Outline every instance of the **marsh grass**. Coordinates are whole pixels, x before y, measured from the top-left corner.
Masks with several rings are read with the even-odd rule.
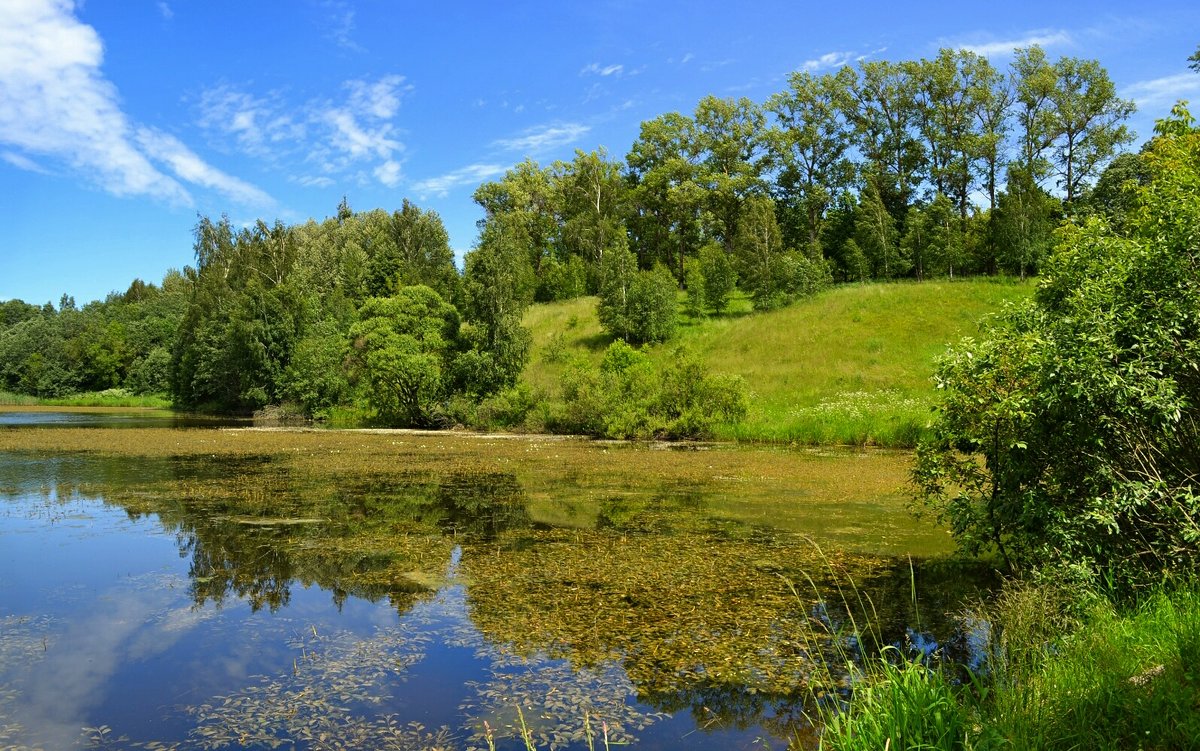
[[[751,312],[745,296],[736,296],[726,314],[695,319],[683,315],[675,340],[650,348],[651,356],[664,362],[680,344],[695,353],[711,372],[743,376],[751,394],[750,412],[740,424],[721,428],[717,437],[730,440],[912,447],[925,430],[935,395],[932,379],[935,358],[960,337],[977,333],[979,319],[1031,294],[1033,285],[1001,280],[973,279],[953,282],[885,283],[839,286],[782,309],[763,313]],[[580,298],[568,302],[532,306],[524,317],[533,334],[533,357],[522,378],[537,391],[554,394],[568,362],[575,357],[598,363],[610,339],[601,329],[595,315],[595,298]]]
[[[988,624],[987,663],[960,682],[932,664],[887,648],[863,662],[863,677],[845,703],[818,703],[819,719],[823,726],[820,748],[854,751],[861,749],[1132,749],[1190,749],[1200,737],[1200,588],[1194,585],[1154,592],[1134,606],[1121,607],[1094,595],[1082,597],[1048,586],[1013,585],[973,614],[974,621]]]

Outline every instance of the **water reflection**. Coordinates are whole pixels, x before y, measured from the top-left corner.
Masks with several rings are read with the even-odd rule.
[[[42,526],[57,523],[65,501],[93,499],[143,536],[149,527],[178,554],[174,578],[133,578],[97,605],[86,599],[51,630],[57,643],[78,646],[0,662],[0,683],[17,687],[0,706],[0,727],[15,720],[46,747],[69,747],[84,725],[108,724],[144,743],[158,739],[210,747],[268,747],[284,738],[301,748],[319,748],[332,736],[345,748],[485,747],[487,727],[513,735],[524,721],[539,748],[577,743],[607,727],[612,742],[638,741],[644,747],[731,747],[766,736],[778,747],[803,734],[805,701],[839,670],[846,653],[908,641],[918,632],[945,643],[956,625],[947,616],[978,584],[956,564],[849,553],[764,521],[730,518],[725,492],[695,481],[670,478],[621,486],[609,482],[544,485],[524,474],[487,467],[371,465],[353,473],[323,472],[269,453],[213,457],[194,453],[133,459],[90,455],[0,454],[0,497]],[[161,709],[169,720],[120,709],[121,682],[139,677],[138,664],[202,673],[202,692]],[[216,644],[215,630],[245,629],[229,646]],[[0,618],[25,611],[0,594]],[[299,613],[320,613],[317,623],[283,625]],[[875,623],[871,640],[862,640],[853,626]],[[370,613],[368,621],[348,624],[349,611]],[[152,555],[140,564],[149,572],[164,564]],[[6,564],[0,580],[30,563]],[[29,628],[14,644],[37,644]],[[0,742],[25,742],[23,729]],[[0,523],[0,540],[15,527]]]

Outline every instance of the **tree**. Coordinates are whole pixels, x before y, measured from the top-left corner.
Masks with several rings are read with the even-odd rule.
[[[1151,179],[1138,193],[1138,208],[1126,233],[1116,233],[1100,216],[1065,226],[1034,301],[1007,314],[984,341],[964,340],[941,364],[938,379],[943,399],[929,440],[919,450],[915,477],[930,507],[950,523],[958,541],[969,551],[995,550],[1016,570],[1055,565],[1057,571],[1128,587],[1161,581],[1163,575],[1195,575],[1200,567],[1200,499],[1194,485],[1200,457],[1200,285],[1195,229],[1200,223],[1200,131],[1172,132],[1169,125],[1144,153]]]
[[[625,220],[628,210],[629,188],[624,179],[620,163],[609,159],[606,151],[602,148],[588,153],[577,151],[573,162],[555,165],[554,184],[560,198],[562,221],[562,243],[570,257],[580,257],[590,270],[592,279],[598,279],[598,271],[605,252],[614,245],[617,236],[626,233]]]
[[[632,185],[633,210],[629,223],[642,265],[648,266],[657,261],[664,263],[682,277],[685,271],[685,260],[699,246],[701,209],[705,200],[696,148],[695,121],[678,113],[668,113],[641,124],[640,133],[627,156],[628,178]]]
[[[784,303],[785,284],[781,276],[779,261],[784,251],[781,234],[776,220],[773,200],[765,196],[755,196],[746,202],[740,222],[735,250],[738,275],[747,291],[751,293],[756,309],[772,309]]]
[[[473,195],[473,200],[485,210],[484,225],[503,219],[509,231],[522,235],[527,257],[525,262],[536,274],[540,272],[542,262],[553,255],[560,238],[559,215],[561,211],[561,196],[552,170],[543,168],[529,158],[507,171],[500,181],[486,182],[479,186]]]
[[[846,115],[852,105],[853,70],[845,67],[836,73],[818,77],[802,70],[789,74],[787,91],[774,95],[768,102],[767,109],[775,116],[776,124],[766,135],[770,160],[776,172],[776,184],[785,219],[781,221],[785,239],[791,246],[801,248],[813,259],[822,258],[821,236],[826,213],[836,196],[848,188],[854,175],[854,166],[848,154],[853,133]]]
[[[533,299],[536,280],[529,259],[530,240],[526,232],[527,222],[519,216],[496,214],[485,222],[477,248],[466,255],[464,285],[466,293],[469,349],[459,359],[455,367],[460,389],[473,396],[485,396],[515,383],[528,359],[531,338],[521,323],[522,315]]]
[[[1115,87],[1104,68],[1096,60],[1081,60],[1077,58],[1062,58],[1053,65],[1057,83],[1050,97],[1054,137],[1051,146],[1051,162],[1067,204],[1071,204],[1091,179],[1097,177],[1104,166],[1120,148],[1133,140],[1133,135],[1123,123],[1136,111],[1133,102],[1116,97]]]
[[[875,191],[881,204],[892,214],[893,222],[902,221],[912,197],[915,186],[921,182],[921,172],[925,162],[921,144],[913,132],[916,115],[915,81],[911,73],[911,66],[887,61],[864,61],[860,67],[854,91],[857,106],[851,109],[856,145],[866,161],[864,170],[872,175]]]
[[[401,287],[393,297],[368,299],[360,311],[360,321],[349,330],[351,379],[359,385],[368,404],[382,422],[392,425],[429,427],[436,424],[441,402],[447,393],[449,365],[459,346],[460,319],[457,311],[430,288],[425,286]]]
[[[743,203],[749,196],[764,192],[761,176],[764,164],[762,152],[762,137],[764,130],[764,117],[758,106],[746,98],[728,100],[706,95],[698,104],[695,112],[692,149],[701,159],[698,180],[704,191],[706,208],[713,219],[709,224],[709,234],[720,239],[728,251],[732,251]]]
[[[728,305],[729,299],[735,288],[737,279],[733,264],[724,248],[714,242],[704,246],[700,251],[698,267],[702,276],[702,288],[700,292],[704,301],[704,305],[717,314],[722,313]],[[688,295],[692,294],[690,286]]]
[[[902,254],[903,249],[900,244],[900,234],[896,226],[896,222],[885,205],[875,178],[868,178],[860,197],[855,220],[855,239],[870,263],[873,277],[887,279],[899,277],[909,270],[911,264]]]
[[[994,115],[999,74],[985,58],[969,51],[942,49],[934,60],[921,60],[911,66],[916,92],[917,127],[925,141],[924,152],[928,162],[930,178],[937,193],[948,196],[957,208],[962,222],[966,220],[970,195],[974,189],[979,163],[994,151],[997,124]]]
[[[636,258],[626,245],[620,245],[606,254],[601,270],[601,280],[597,310],[597,316],[602,327],[614,337],[623,339],[627,337],[634,325],[631,319],[631,290],[638,271]]]
[[[1006,188],[1000,196],[993,225],[997,243],[998,262],[1008,273],[1017,273],[1023,280],[1028,274],[1036,272],[1050,252],[1060,204],[1044,190],[1020,167],[1011,164],[1008,173]]]

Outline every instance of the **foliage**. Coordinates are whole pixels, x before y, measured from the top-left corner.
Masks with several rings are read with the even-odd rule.
[[[744,384],[739,377],[709,376],[695,357],[680,348],[666,366],[658,366],[644,353],[618,340],[609,346],[598,369],[579,362],[565,372],[561,384],[563,399],[562,413],[555,418],[556,425],[568,431],[615,438],[701,438],[710,436],[717,425],[741,420],[747,412],[747,397]]]
[[[1200,733],[1200,717],[1194,709],[1200,696],[1200,599],[1194,585],[1159,589],[1129,606],[1119,607],[1106,599],[1052,585],[1010,584],[991,602],[972,611],[968,618],[982,638],[986,661],[967,681],[957,685],[922,659],[868,658],[861,680],[844,712],[825,703],[820,713],[826,722],[821,748],[842,749],[1066,749],[1191,748]]]
[[[1121,588],[1152,581],[1166,573],[1194,572],[1200,557],[1200,503],[1195,490],[1195,467],[1200,466],[1200,376],[1200,280],[1194,230],[1200,223],[1200,131],[1157,137],[1144,154],[1151,175],[1127,234],[1117,234],[1099,217],[1064,228],[1034,303],[1009,311],[986,341],[964,341],[944,360],[937,379],[944,394],[931,441],[920,450],[915,477],[929,506],[951,523],[957,537],[970,551],[995,550],[1015,569],[1060,564],[1085,577],[1105,577]]]
[[[676,323],[678,286],[670,272],[660,265],[651,271],[638,271],[634,255],[624,245],[617,245],[606,254],[602,268],[602,279],[597,314],[601,324],[613,337],[636,343],[665,341],[673,335]]]
[[[392,298],[369,298],[360,311],[360,321],[350,328],[352,378],[359,386],[367,402],[384,424],[407,426],[429,426],[434,425],[447,390],[447,371],[459,344],[460,320],[457,311],[430,288],[424,286],[402,287]]]
[[[733,264],[724,248],[714,243],[709,243],[700,249],[698,266],[702,277],[700,291],[705,307],[720,315],[724,311],[735,288],[737,279]],[[689,284],[689,295],[691,289]]]

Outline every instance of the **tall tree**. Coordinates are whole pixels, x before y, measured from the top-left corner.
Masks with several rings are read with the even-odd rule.
[[[892,279],[907,273],[910,267],[908,260],[903,256],[897,224],[884,202],[876,180],[873,176],[868,178],[861,194],[855,220],[855,236],[858,245],[871,263],[873,276],[882,279]]]
[[[766,107],[775,117],[775,125],[766,133],[769,155],[774,169],[778,197],[785,217],[780,223],[786,242],[805,251],[811,258],[822,258],[821,236],[826,214],[836,196],[850,187],[855,170],[849,155],[852,133],[846,114],[852,105],[853,70],[844,68],[835,73],[817,77],[805,71],[793,72],[788,79],[788,89],[771,97]]]
[[[1057,84],[1051,96],[1053,130],[1054,134],[1050,150],[1052,167],[1065,194],[1066,204],[1071,204],[1089,181],[1097,177],[1105,165],[1120,148],[1133,140],[1133,136],[1124,123],[1136,109],[1132,101],[1120,99],[1107,72],[1097,61],[1074,58],[1062,58],[1054,64]]]
[[[887,61],[866,61],[861,64],[854,89],[856,104],[852,111],[857,146],[867,163],[864,170],[874,174],[875,189],[882,203],[887,207],[895,222],[902,222],[915,188],[921,181],[925,160],[921,144],[915,134],[916,102],[915,80],[911,74],[911,66]]]
[[[626,158],[632,190],[633,214],[630,221],[641,266],[649,266],[659,260],[674,269],[677,276],[683,278],[686,257],[695,253],[700,243],[700,214],[706,196],[700,182],[700,168],[695,151],[695,124],[692,119],[678,113],[668,113],[641,124],[640,134]]]
[[[722,241],[728,252],[732,251],[742,204],[748,197],[766,191],[761,178],[764,166],[763,141],[764,117],[760,108],[747,98],[734,99],[705,96],[696,107],[693,152],[701,156],[701,169],[699,180],[705,191],[706,205],[714,220],[709,228],[710,233]]]
[[[624,180],[621,163],[609,159],[606,151],[602,148],[588,153],[577,150],[573,162],[556,164],[554,171],[554,182],[560,198],[562,222],[562,242],[568,252],[583,259],[591,271],[591,277],[597,280],[604,253],[616,242],[616,236],[626,234],[625,220],[628,210],[629,185]]]

